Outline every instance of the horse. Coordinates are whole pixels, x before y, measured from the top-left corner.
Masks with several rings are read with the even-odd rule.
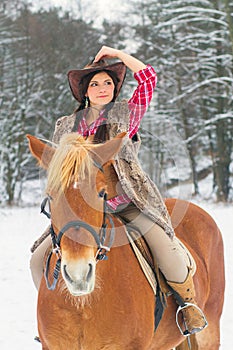
[[[124,225],[116,216],[107,214],[105,209],[108,186],[105,175],[105,170],[113,161],[124,141],[124,133],[102,144],[95,144],[86,141],[76,134],[70,134],[63,137],[59,145],[55,148],[31,135],[27,135],[31,153],[48,172],[46,201],[49,201],[50,213],[46,212],[51,219],[51,235],[54,249],[46,253],[45,266],[45,277],[41,282],[38,295],[37,313],[38,331],[43,350],[169,350],[173,349],[182,350],[189,349],[192,343],[192,350],[218,350],[220,345],[220,320],[224,299],[224,261],[222,236],[213,218],[197,205],[182,200],[170,198],[165,200],[177,236],[186,246],[195,260],[197,269],[194,278],[197,302],[208,320],[208,327],[201,332],[191,336],[189,343],[177,327],[175,315],[176,315],[177,305],[173,296],[167,297],[167,306],[155,332],[154,326],[155,296],[129,244]]]

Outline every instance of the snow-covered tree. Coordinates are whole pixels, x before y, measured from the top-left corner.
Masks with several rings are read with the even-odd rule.
[[[230,168],[232,149],[232,65],[232,1],[212,1],[206,0],[192,1],[188,0],[180,1],[142,1],[132,1],[134,5],[134,12],[138,14],[134,21],[135,38],[140,44],[137,53],[140,57],[156,66],[159,78],[156,106],[155,122],[161,123],[167,115],[177,128],[186,142],[187,148],[191,162],[195,192],[198,193],[199,165],[200,160],[205,155],[209,161],[206,165],[206,173],[210,165],[213,169],[214,175],[214,187],[218,200],[227,200],[230,193]]]
[[[7,200],[8,204],[13,201],[14,193],[20,169],[19,167],[20,161],[18,158],[18,153],[21,147],[19,137],[21,128],[23,128],[23,123],[21,123],[21,119],[23,119],[22,108],[18,104],[18,98],[20,91],[17,87],[17,65],[21,63],[20,57],[14,54],[13,48],[19,40],[21,44],[24,39],[19,37],[12,20],[6,13],[7,12],[6,7],[1,7],[0,12],[1,24],[1,35],[0,39],[1,45],[1,49],[3,52],[1,62],[1,112],[1,137],[0,150],[1,160],[0,164],[1,182],[1,201]]]
[[[9,17],[9,7],[2,9],[0,18],[1,32],[1,45],[4,55],[0,63],[2,99],[1,130],[0,152],[1,160],[0,164],[1,184],[1,201],[10,204],[19,202],[23,184],[26,179],[35,177],[36,173],[35,163],[31,156],[27,145],[26,134],[29,133],[51,139],[56,119],[62,115],[73,113],[76,104],[72,98],[69,87],[67,77],[68,70],[85,65],[88,56],[92,58],[97,49],[99,34],[90,24],[69,17],[68,12],[60,17],[58,8],[47,11],[41,10],[35,13],[31,12],[29,5],[23,3],[14,17]]]

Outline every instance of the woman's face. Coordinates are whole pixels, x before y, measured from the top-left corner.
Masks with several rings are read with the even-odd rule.
[[[101,72],[96,74],[95,74],[92,79],[91,79],[85,96],[89,98],[91,107],[96,106],[100,106],[105,105],[109,103],[113,100],[115,87],[112,78],[105,72]]]

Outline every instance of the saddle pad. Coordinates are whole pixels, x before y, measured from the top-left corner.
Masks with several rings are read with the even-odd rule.
[[[132,248],[144,273],[155,295],[156,295],[157,282],[156,281],[154,273],[152,269],[147,261],[143,255],[143,254],[136,244],[130,233],[126,229],[126,233]]]

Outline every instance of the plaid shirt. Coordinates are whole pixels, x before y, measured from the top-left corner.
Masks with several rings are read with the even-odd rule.
[[[137,132],[139,128],[142,119],[149,105],[152,98],[153,92],[156,86],[157,80],[157,76],[152,66],[148,65],[146,68],[134,74],[134,78],[138,81],[138,85],[131,98],[129,99],[128,104],[130,112],[130,120],[128,133],[131,139]],[[103,122],[107,120],[104,116],[104,110],[102,110],[98,118],[91,124],[87,126],[85,115],[80,122],[78,128],[78,133],[84,136],[89,136],[95,134],[98,128]],[[126,194],[123,194],[108,200],[108,205],[115,211],[120,204],[126,204],[130,202],[130,200]]]

